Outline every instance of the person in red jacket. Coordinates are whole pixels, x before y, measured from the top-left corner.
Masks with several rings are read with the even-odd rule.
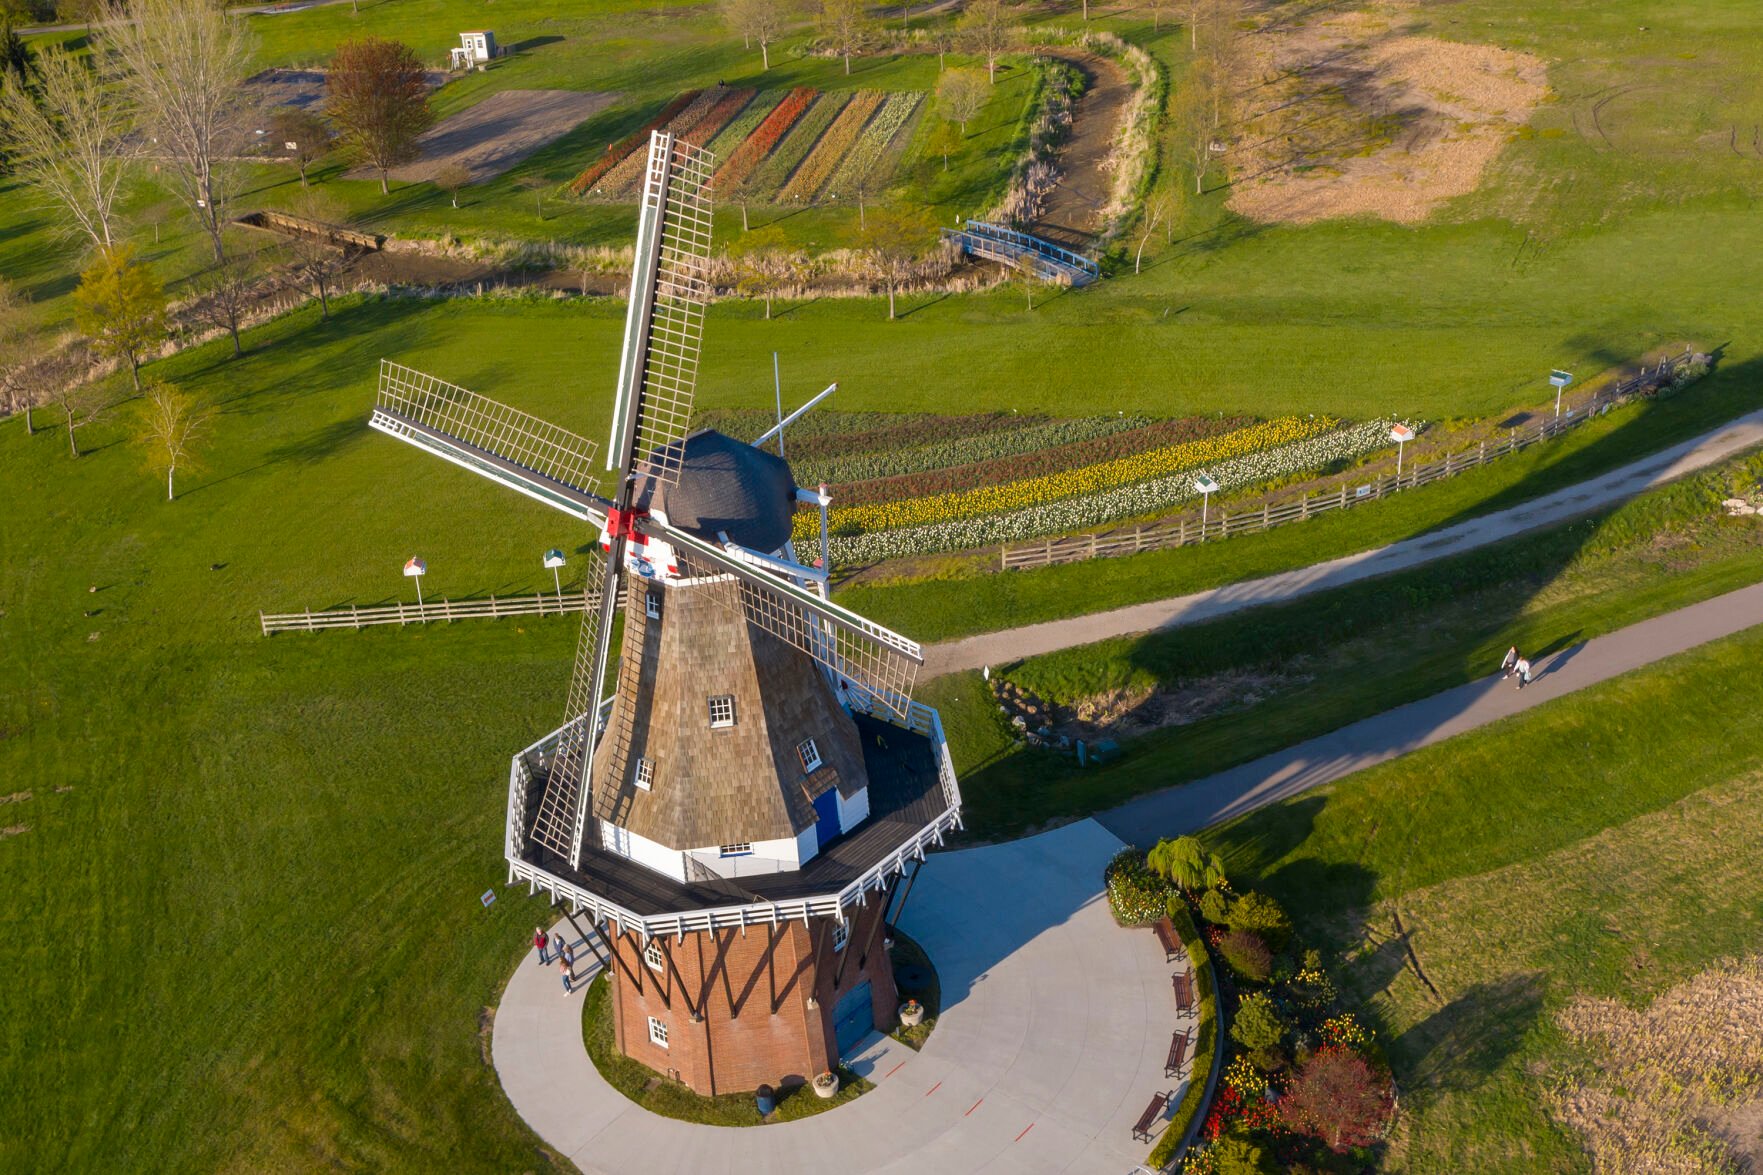
[[[533,942],[534,946],[538,953],[538,960],[541,965],[549,963],[549,939],[542,927],[536,927]]]

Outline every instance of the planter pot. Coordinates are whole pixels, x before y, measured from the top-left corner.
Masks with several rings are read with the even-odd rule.
[[[830,1073],[824,1073],[814,1078],[811,1084],[815,1095],[822,1099],[829,1099],[836,1095],[839,1089],[839,1080],[836,1074]]]
[[[920,1024],[924,1017],[925,1011],[922,1005],[914,1003],[908,1003],[901,1006],[898,1013],[900,1022],[903,1027],[914,1027]]]

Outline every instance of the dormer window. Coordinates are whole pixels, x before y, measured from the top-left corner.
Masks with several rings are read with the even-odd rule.
[[[634,784],[639,789],[647,791],[652,789],[654,770],[654,760],[646,757],[637,757],[632,777]]]
[[[655,589],[648,589],[645,593],[645,612],[647,617],[652,620],[660,620],[662,613],[662,602],[661,593]]]
[[[734,695],[714,695],[708,699],[709,724],[712,729],[734,727],[736,719]]]
[[[814,738],[807,738],[797,744],[796,751],[804,773],[811,773],[822,766],[822,760]]]

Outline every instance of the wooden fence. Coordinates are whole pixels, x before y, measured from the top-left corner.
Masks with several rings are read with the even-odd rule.
[[[580,591],[457,601],[444,599],[420,604],[397,604],[362,607],[351,605],[336,608],[277,614],[260,613],[260,623],[263,635],[289,631],[316,631],[341,628],[359,629],[365,626],[465,619],[581,613],[586,610],[587,595]]]
[[[1005,570],[1039,567],[1172,548],[1268,529],[1384,497],[1397,491],[1421,486],[1482,465],[1561,434],[1629,396],[1657,388],[1698,357],[1688,351],[1661,361],[1657,366],[1616,382],[1586,401],[1530,427],[1512,430],[1501,440],[1404,467],[1399,476],[1393,472],[1355,486],[1344,480],[1337,488],[1233,513],[1220,510],[1202,520],[1183,518],[1177,522],[1152,524],[1106,532],[1060,537],[1000,547],[1000,569]]]

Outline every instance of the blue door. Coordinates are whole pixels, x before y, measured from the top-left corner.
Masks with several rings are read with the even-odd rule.
[[[871,1032],[875,1030],[871,985],[868,981],[864,981],[837,1002],[834,1013],[837,1048],[841,1059]]]
[[[838,811],[838,793],[836,787],[830,787],[813,801],[817,821],[816,828],[818,845],[823,848],[841,833]]]

